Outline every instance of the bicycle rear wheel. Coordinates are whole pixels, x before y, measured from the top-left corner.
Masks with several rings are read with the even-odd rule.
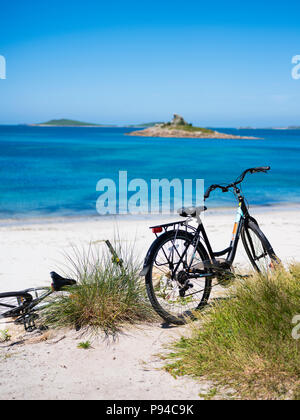
[[[251,220],[243,228],[241,235],[242,240],[245,250],[252,265],[254,269],[258,272],[266,273],[274,268],[276,264],[280,262],[279,258],[276,255],[270,243],[257,224]]]
[[[193,311],[201,308],[207,303],[211,289],[211,277],[209,276],[190,278],[190,288],[184,293],[180,294],[180,288],[186,280],[187,276],[190,270],[200,264],[204,264],[209,258],[205,249],[199,241],[196,250],[193,241],[193,235],[185,231],[170,231],[158,237],[154,243],[148,256],[149,269],[145,277],[147,293],[150,301],[156,312],[167,322],[179,325],[185,323],[186,319],[193,316]],[[172,270],[179,264],[176,274]]]
[[[0,293],[0,318],[16,317],[20,316],[31,302],[33,298],[29,293],[23,292],[9,292],[7,293]]]

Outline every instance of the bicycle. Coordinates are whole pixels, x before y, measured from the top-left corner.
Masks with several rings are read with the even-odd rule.
[[[247,173],[268,172],[270,166],[246,169],[234,182],[227,185],[213,184],[205,192],[204,201],[208,199],[212,191],[218,189],[225,193],[232,190],[239,204],[230,244],[226,249],[217,252],[213,251],[204,227],[200,218],[200,213],[206,210],[206,206],[183,208],[177,212],[187,220],[158,225],[150,227],[156,238],[148,250],[140,276],[145,276],[146,289],[149,299],[154,309],[166,322],[180,325],[185,323],[187,317],[193,317],[193,311],[203,308],[208,302],[212,287],[212,280],[217,279],[218,284],[227,286],[230,280],[234,278],[233,265],[240,237],[248,257],[254,269],[258,272],[263,272],[274,268],[279,261],[271,245],[259,227],[258,223],[249,213],[248,208],[240,187]],[[197,228],[188,224],[195,217],[198,223]]]
[[[15,292],[0,293],[0,318],[13,318],[15,323],[19,324],[23,324],[25,331],[31,332],[36,328],[35,321],[38,317],[37,311],[41,309],[40,304],[53,293],[62,291],[67,286],[72,286],[76,284],[76,280],[64,278],[55,272],[51,272],[50,275],[52,279],[51,287],[45,287],[31,288]]]
[[[38,319],[38,311],[42,309],[41,304],[44,301],[53,293],[62,291],[78,283],[73,279],[65,278],[53,271],[50,274],[52,280],[51,287],[45,287],[31,288],[19,291],[0,293],[0,318],[12,318],[16,324],[23,324],[25,331],[31,332],[36,329],[35,321]],[[112,257],[112,263],[117,264],[123,271],[124,267],[123,261],[119,256],[109,240],[104,240]]]

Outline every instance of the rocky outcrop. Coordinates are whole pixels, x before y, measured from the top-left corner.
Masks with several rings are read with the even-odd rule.
[[[177,114],[174,114],[173,117],[172,121],[170,123],[171,126],[176,126],[180,125],[182,126],[186,125],[187,126],[188,124],[184,119],[183,117]]]
[[[186,122],[183,117],[177,114],[173,114],[173,118],[170,122],[157,124],[155,126],[149,127],[143,130],[135,131],[126,134],[132,136],[155,137],[160,137],[193,138],[207,138],[214,139],[212,138],[229,139],[258,139],[254,137],[239,136],[228,134],[218,132],[210,129],[198,127],[194,127],[193,125]]]
[[[170,138],[168,137],[185,138],[189,138],[218,139],[216,138],[225,139],[257,139],[259,138],[253,137],[239,136],[228,134],[221,133],[216,131],[207,132],[203,131],[188,131],[180,129],[172,128],[168,128],[160,126],[155,126],[142,130],[134,131],[126,134],[132,136],[153,137]]]

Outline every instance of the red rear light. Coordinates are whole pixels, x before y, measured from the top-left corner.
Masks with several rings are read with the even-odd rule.
[[[162,232],[163,228],[161,227],[156,227],[152,228],[152,230],[153,233],[158,233]]]

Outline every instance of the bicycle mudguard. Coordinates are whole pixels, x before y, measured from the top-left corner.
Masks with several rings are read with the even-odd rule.
[[[144,268],[140,271],[139,276],[143,277],[146,276],[150,268],[150,264],[146,265],[145,266],[145,262],[143,267]]]
[[[245,220],[244,224],[247,226],[248,222],[251,221],[254,223],[255,223],[256,226],[259,227],[259,225],[256,219],[249,215]]]
[[[161,241],[161,238],[165,235],[172,231],[168,231],[164,233],[156,238],[152,243],[149,249],[148,250],[144,261],[143,268],[139,274],[142,277],[146,276],[150,268],[151,264],[150,265],[151,257],[154,248],[156,248],[158,240],[159,241]],[[171,226],[174,223],[170,223]]]
[[[140,272],[139,275],[142,277],[146,276],[150,268],[150,262],[151,258],[150,257],[154,248],[155,248],[158,241],[162,236],[166,235],[166,232],[156,238],[152,243],[150,247],[147,252],[146,256],[144,260],[143,268]],[[172,225],[172,223],[169,224]]]
[[[249,221],[254,223],[256,225],[257,229],[258,232],[264,242],[265,249],[269,252],[275,255],[276,255],[274,251],[272,246],[267,238],[260,228],[258,223],[255,218],[254,218],[251,216],[249,216],[245,222],[245,226],[247,227]]]
[[[143,269],[140,271],[139,276],[143,277],[146,276],[150,268],[150,257],[152,253],[153,248],[155,248],[158,238],[155,240],[154,240],[147,252],[146,256],[144,260]]]

